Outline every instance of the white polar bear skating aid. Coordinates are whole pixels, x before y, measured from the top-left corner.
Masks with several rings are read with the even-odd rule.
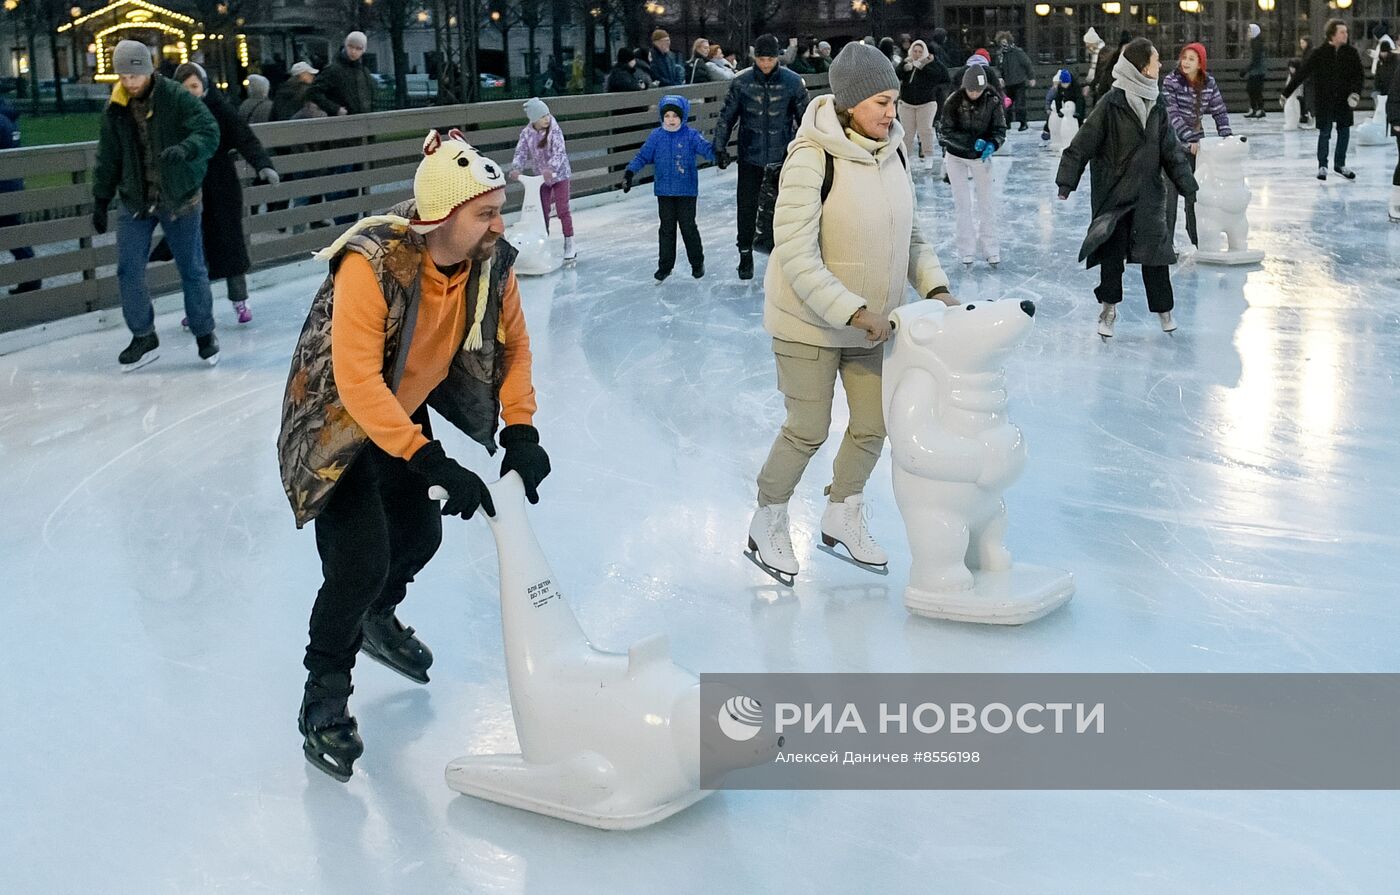
[[[1054,151],[1062,151],[1070,145],[1079,128],[1076,117],[1076,104],[1067,101],[1062,104],[1063,117],[1057,116],[1052,106],[1049,114],[1050,142],[1050,148]]]
[[[1283,101],[1283,114],[1284,120],[1283,131],[1287,132],[1300,130],[1301,123],[1301,108],[1300,91],[1296,91]]]
[[[635,643],[625,655],[597,650],[583,633],[529,525],[522,481],[513,471],[490,487],[497,516],[487,519],[498,549],[502,621],[509,688],[520,754],[465,755],[446,766],[447,785],[460,793],[601,829],[633,829],[653,824],[687,807],[710,793],[699,788],[701,743],[700,682],[694,674],[670,661],[666,638],[659,634]],[[772,760],[780,745],[775,736],[761,736],[727,746],[718,758],[707,738],[707,769],[744,767]],[[432,495],[440,500],[445,494],[435,487]]]
[[[1003,491],[1022,473],[1027,451],[1020,430],[1007,419],[1004,362],[1030,332],[1035,308],[1032,302],[1007,300],[946,307],[939,301],[927,300],[900,307],[891,317],[895,329],[883,367],[883,401],[893,461],[893,490],[908,533],[912,563],[904,602],[911,613],[927,617],[991,624],[1021,624],[1038,619],[1067,602],[1074,593],[1073,577],[1067,571],[1015,563],[1003,542],[1008,523]]]
[[[1199,186],[1195,207],[1197,220],[1198,250],[1194,256],[1197,262],[1230,265],[1256,264],[1263,260],[1264,252],[1248,248],[1249,223],[1246,214],[1251,195],[1244,171],[1244,163],[1248,152],[1245,136],[1233,136],[1222,138],[1201,140],[1197,160],[1196,180]]]
[[[544,275],[559,269],[563,264],[562,244],[550,238],[544,222],[540,193],[543,177],[521,174],[518,181],[524,188],[524,196],[518,222],[508,229],[506,239],[519,252],[512,269],[519,275]]]

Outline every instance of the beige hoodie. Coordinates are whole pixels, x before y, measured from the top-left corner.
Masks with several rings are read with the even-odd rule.
[[[876,155],[850,141],[838,120],[831,94],[812,99],[786,156],[774,217],[775,243],[765,277],[765,330],[775,338],[827,347],[868,347],[865,332],[846,324],[861,306],[882,317],[906,302],[906,280],[921,297],[949,284],[932,247],[923,240],[913,218],[914,192],[906,169],[896,154],[904,136],[898,121],[893,123],[888,141]],[[832,187],[824,207],[820,197],[827,153],[835,160]]]

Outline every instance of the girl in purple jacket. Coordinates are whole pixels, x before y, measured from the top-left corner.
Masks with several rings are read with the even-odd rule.
[[[540,98],[532,98],[524,103],[524,109],[529,122],[521,132],[515,151],[509,178],[515,181],[522,169],[530,169],[543,178],[541,189],[541,204],[547,231],[549,227],[551,203],[560,222],[564,238],[564,260],[572,263],[576,258],[573,223],[569,205],[571,169],[563,135],[558,123],[552,116],[547,105]]]
[[[1218,136],[1226,137],[1232,134],[1225,102],[1214,78],[1207,73],[1207,54],[1201,43],[1189,43],[1181,51],[1178,66],[1163,81],[1162,90],[1167,106],[1169,123],[1187,153],[1187,159],[1193,172],[1196,167],[1196,158],[1204,132],[1203,120],[1208,116],[1213,118]],[[1188,198],[1186,202],[1186,229],[1192,245],[1198,245],[1194,201]],[[1177,194],[1168,178],[1168,220],[1169,232],[1175,233]]]

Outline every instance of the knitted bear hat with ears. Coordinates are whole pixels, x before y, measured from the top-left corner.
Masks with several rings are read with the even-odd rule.
[[[501,167],[484,156],[468,143],[460,130],[454,128],[448,132],[446,140],[435,130],[428,132],[423,145],[424,157],[417,169],[414,180],[414,191],[417,215],[410,225],[419,233],[427,233],[441,224],[460,206],[482,195],[506,187],[506,177]]]
[[[333,259],[354,235],[376,225],[387,224],[425,234],[437,228],[458,208],[475,198],[505,187],[506,179],[501,167],[483,155],[468,143],[461,131],[453,128],[444,139],[435,129],[428,133],[423,144],[424,156],[415,172],[414,195],[417,216],[412,220],[393,214],[376,215],[363,218],[330,245],[313,256],[320,260]]]

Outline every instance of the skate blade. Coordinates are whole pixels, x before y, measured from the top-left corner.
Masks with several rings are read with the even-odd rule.
[[[756,550],[746,550],[743,554],[760,569],[786,587],[791,588],[795,586],[795,575],[780,571],[764,563],[758,556]]]
[[[122,373],[129,373],[139,369],[153,362],[159,358],[159,354],[156,350],[149,353],[133,364],[125,364],[119,365]]]
[[[342,783],[348,782],[353,773],[353,760],[343,767],[329,757],[318,752],[309,745],[304,745],[304,754],[308,762],[314,767],[331,777]]]
[[[361,653],[403,677],[418,684],[428,684],[429,680],[427,673],[423,672],[416,675],[409,670],[394,663],[366,646],[362,645]]]
[[[878,575],[885,576],[889,572],[887,563],[879,565],[861,562],[848,554],[839,552],[833,547],[822,544],[817,544],[817,549],[841,560]],[[843,548],[845,545],[838,541]]]

